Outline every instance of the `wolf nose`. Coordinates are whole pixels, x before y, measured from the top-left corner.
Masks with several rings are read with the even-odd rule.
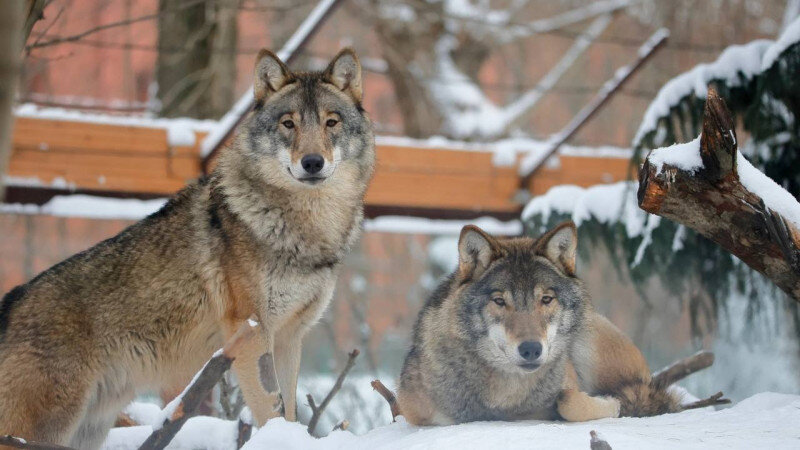
[[[303,156],[301,160],[301,164],[303,168],[307,173],[311,174],[315,174],[321,171],[324,165],[325,161],[321,155],[317,154],[311,154]]]
[[[541,356],[543,347],[540,342],[532,341],[525,341],[519,345],[518,350],[520,354],[525,360],[529,361],[533,361],[537,359]]]

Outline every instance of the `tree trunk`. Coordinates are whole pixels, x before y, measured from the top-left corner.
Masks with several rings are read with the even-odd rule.
[[[757,193],[751,192],[741,183],[737,167],[737,143],[733,120],[729,110],[713,88],[709,88],[704,114],[700,148],[702,166],[696,170],[686,170],[664,163],[662,168],[650,161],[652,151],[640,169],[638,198],[639,206],[644,210],[683,224],[715,242],[767,277],[796,301],[800,302],[800,232],[795,224],[767,206]],[[796,201],[793,206],[800,210],[800,205]]]
[[[23,0],[5,0],[0,2],[0,202],[4,197],[4,177],[6,172],[11,150],[11,140],[14,120],[13,109],[21,62],[22,34],[22,25],[24,17],[24,5]]]
[[[159,0],[158,39],[159,52],[156,67],[156,78],[158,85],[158,99],[161,104],[160,116],[168,117],[220,118],[233,104],[233,92],[236,75],[235,60],[236,56],[238,0],[211,0],[187,5],[186,0]]]

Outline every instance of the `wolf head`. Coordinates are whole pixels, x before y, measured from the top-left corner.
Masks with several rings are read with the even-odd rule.
[[[459,265],[454,277],[459,330],[468,342],[474,343],[478,354],[494,368],[510,372],[532,372],[545,363],[557,360],[566,354],[575,330],[582,321],[588,298],[582,283],[575,275],[577,233],[574,224],[568,222],[558,226],[537,239],[521,238],[502,240],[496,239],[474,226],[467,226],[462,230],[459,241]]]
[[[292,72],[277,56],[267,50],[261,50],[256,61],[254,86],[255,108],[238,137],[237,148],[242,154],[243,164],[251,178],[262,180],[271,185],[289,189],[307,188],[312,189],[349,181],[369,179],[374,161],[374,141],[370,120],[361,106],[362,94],[361,66],[353,50],[345,49],[338,54],[324,71],[307,73]]]

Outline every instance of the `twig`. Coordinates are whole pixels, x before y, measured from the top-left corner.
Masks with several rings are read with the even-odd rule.
[[[178,432],[186,421],[195,414],[198,407],[228,369],[244,344],[255,336],[256,328],[248,320],[243,323],[237,331],[226,343],[222,350],[217,352],[206,364],[178,398],[172,401],[178,403],[159,429],[155,430],[139,448],[141,450],[161,450],[166,447]]]
[[[117,27],[129,25],[158,18],[161,14],[178,12],[203,3],[207,0],[191,0],[183,4],[173,10],[163,11],[153,14],[149,14],[115,22],[105,24],[94,27],[73,35],[61,37],[55,37],[45,41],[37,41],[25,47],[26,52],[30,52],[33,49],[59,44],[77,41],[87,36],[94,34],[98,32]]]
[[[730,404],[731,400],[723,398],[723,392],[719,392],[705,399],[700,400],[681,406],[683,410],[695,409],[704,407],[709,406],[725,404]]]
[[[396,417],[400,415],[400,411],[397,403],[395,394],[390,390],[379,380],[373,380],[370,385],[386,400],[390,407],[393,422],[395,421]]]
[[[675,362],[661,370],[653,374],[652,379],[652,383],[657,386],[666,387],[679,381],[694,373],[711,366],[714,361],[714,353],[706,351],[700,351],[690,356],[682,359]]]
[[[347,430],[350,424],[348,420],[344,419],[335,426],[333,427],[332,431],[341,430],[345,431],[346,430]]]
[[[606,440],[601,439],[595,430],[590,430],[590,450],[613,450]]]
[[[307,398],[312,411],[312,415],[307,429],[309,434],[313,434],[313,433],[322,414],[334,396],[340,389],[345,378],[354,365],[356,359],[360,353],[358,349],[354,349],[349,355],[347,363],[337,379],[334,385],[318,407],[311,394],[307,394]]]
[[[238,428],[237,439],[237,449],[242,448],[246,442],[250,439],[252,433],[253,423],[253,418],[249,408],[245,407],[242,410],[239,416],[237,430]]]
[[[15,448],[37,450],[75,450],[70,447],[31,441],[9,435],[0,436],[0,446],[5,446]]]

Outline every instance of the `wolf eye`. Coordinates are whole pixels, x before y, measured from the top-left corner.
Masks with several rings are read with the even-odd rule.
[[[554,297],[548,295],[544,295],[541,299],[542,303],[546,305],[547,304],[551,303],[554,299]]]
[[[494,297],[493,296],[492,301],[499,306],[503,307],[507,304],[506,303],[503,297]]]
[[[328,119],[326,122],[326,126],[329,127],[334,127],[337,123],[338,125],[339,121],[335,119]]]
[[[294,128],[295,125],[293,121],[291,120],[284,120],[282,123],[282,125],[288,129],[290,129]]]

